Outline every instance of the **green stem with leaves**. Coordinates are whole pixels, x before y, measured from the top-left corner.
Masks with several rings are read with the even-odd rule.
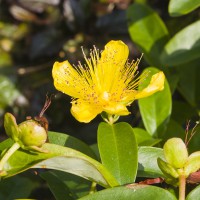
[[[0,171],[3,171],[3,168],[5,164],[10,157],[14,152],[20,148],[20,147],[19,143],[15,142],[10,148],[11,149],[7,149],[9,150],[5,153],[0,161]]]

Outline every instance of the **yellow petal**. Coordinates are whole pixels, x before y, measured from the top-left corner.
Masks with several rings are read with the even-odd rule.
[[[98,75],[99,85],[103,91],[111,91],[113,84],[118,81],[121,77],[121,72],[127,60],[129,52],[128,46],[121,41],[109,41],[105,46],[105,48],[101,54],[101,57],[98,63],[97,67]]]
[[[150,96],[151,95],[158,91],[160,91],[164,89],[164,84],[165,76],[163,72],[159,72],[155,74],[152,77],[149,85],[141,91],[137,91],[139,92],[135,95],[135,99],[138,99]]]
[[[124,66],[128,57],[129,51],[128,46],[126,44],[119,40],[120,41],[114,41],[112,40],[105,45],[105,49],[102,51],[101,56],[101,61],[102,63],[106,62],[113,63],[117,68],[119,64],[123,66]],[[110,67],[112,67],[111,65]]]
[[[109,114],[114,115],[118,115],[120,116],[125,115],[129,115],[130,113],[126,107],[125,105],[121,104],[117,103],[119,104],[114,103],[116,104],[113,104],[106,106],[103,110]]]
[[[65,62],[55,62],[53,66],[52,73],[52,74],[54,81],[54,85],[56,89],[75,98],[80,98],[84,96],[83,91],[85,91],[87,89],[88,85],[84,78],[82,77],[80,73],[79,73],[72,67],[68,61],[63,61]]]
[[[93,119],[100,113],[103,111],[98,107],[92,104],[90,104],[86,102],[79,100],[75,101],[77,102],[72,102],[72,106],[71,111],[72,115],[80,122],[88,123],[89,122]]]

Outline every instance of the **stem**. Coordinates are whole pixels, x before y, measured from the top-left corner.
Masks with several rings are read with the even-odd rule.
[[[92,194],[96,192],[96,187],[97,183],[96,182],[92,182],[91,187],[89,193],[90,194]]]
[[[105,112],[104,111],[101,115],[104,121],[111,125],[115,123],[119,118],[121,116],[116,115],[112,115]]]
[[[10,148],[11,149],[7,149],[9,150],[4,154],[2,159],[0,161],[0,171],[2,171],[5,164],[10,157],[16,150],[20,148],[20,147],[19,143],[15,142]]]
[[[186,179],[184,175],[180,175],[179,178],[179,200],[185,200],[185,196],[186,184]]]

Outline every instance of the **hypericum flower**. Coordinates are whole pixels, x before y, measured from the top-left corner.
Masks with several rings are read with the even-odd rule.
[[[104,111],[109,115],[116,115],[118,116],[130,114],[126,106],[130,105],[135,99],[146,97],[164,88],[164,81],[165,77],[162,71],[152,76],[150,83],[146,88],[141,91],[137,90],[138,85],[147,75],[140,76],[136,78],[139,61],[129,63],[127,60],[129,52],[127,45],[120,41],[111,41],[106,44],[105,48],[100,54],[99,50],[94,47],[90,54],[91,58],[87,58],[83,52],[86,63],[84,66],[80,62],[77,67],[73,66],[67,61],[61,62],[55,62],[52,71],[54,82],[56,89],[72,97],[73,97],[72,104],[71,113],[78,121],[87,123],[96,117],[96,116]]]

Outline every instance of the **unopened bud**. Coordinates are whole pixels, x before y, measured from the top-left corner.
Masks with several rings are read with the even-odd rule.
[[[23,146],[27,147],[33,146],[40,147],[46,142],[47,138],[47,133],[44,127],[41,126],[37,121],[33,120],[27,120],[18,125],[19,131],[19,139]]]
[[[182,140],[183,139],[177,138],[172,138],[166,141],[168,142],[165,143],[163,148],[166,161],[172,166],[176,168],[183,168],[185,163],[187,162],[188,157],[188,153],[187,148],[185,144]]]

